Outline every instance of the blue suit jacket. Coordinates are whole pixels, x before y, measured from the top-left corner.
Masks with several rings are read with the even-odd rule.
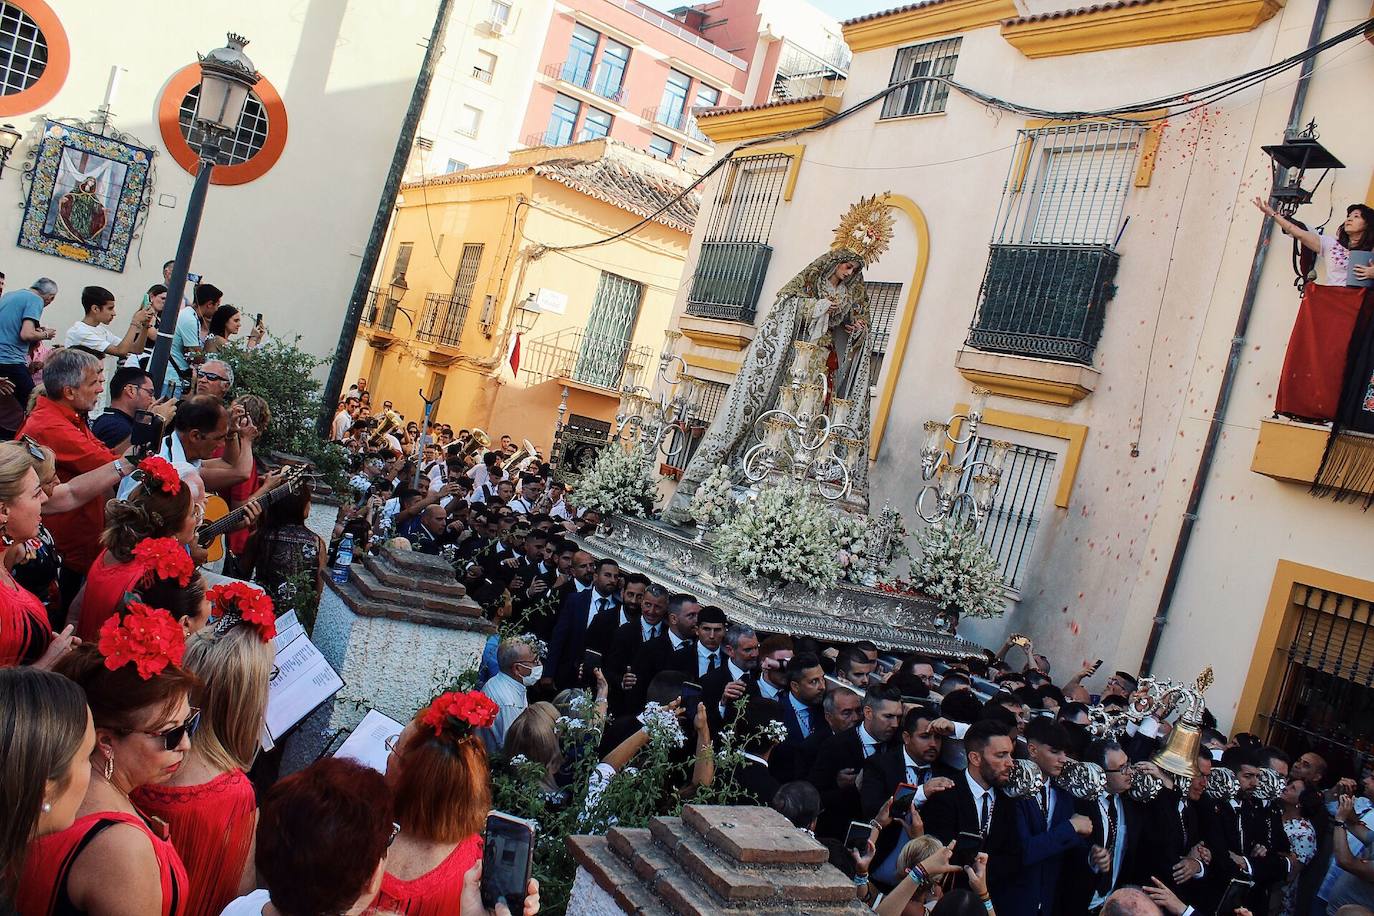
[[[552,636],[547,664],[549,674],[559,689],[580,687],[577,674],[585,653],[588,618],[596,592],[592,587],[579,592],[569,593],[560,607]]]
[[[787,742],[791,744],[800,744],[806,736],[802,732],[797,712],[790,699],[790,693],[781,693],[777,701],[782,709],[782,720],[788,732]],[[819,728],[829,729],[823,715],[823,711],[821,705],[811,706],[808,725],[813,733]]]
[[[997,901],[998,916],[1049,916],[1055,912],[1057,888],[1066,852],[1087,847],[1087,840],[1076,833],[1070,821],[1075,812],[1074,797],[1059,787],[1050,787],[1054,797],[1051,823],[1047,825],[1038,800],[1034,798],[1015,799],[1015,823],[1021,846],[1021,865],[1008,889]]]

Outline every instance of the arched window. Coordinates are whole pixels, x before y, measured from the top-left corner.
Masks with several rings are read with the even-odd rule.
[[[234,165],[246,162],[259,152],[267,142],[269,122],[267,113],[256,93],[250,92],[233,136],[221,141],[219,161],[227,165]],[[186,93],[180,105],[178,119],[182,133],[190,147],[199,155],[204,138],[203,132],[193,125],[198,105],[200,85],[196,85]]]
[[[234,134],[221,140],[218,163],[211,176],[211,183],[218,185],[242,184],[260,177],[273,167],[284,150],[288,128],[286,108],[278,92],[264,75],[251,90]],[[200,67],[193,63],[173,75],[162,92],[159,104],[158,120],[163,142],[173,159],[189,173],[195,174],[204,137],[195,124],[200,85]]]
[[[0,116],[23,114],[41,107],[51,100],[65,81],[70,61],[70,50],[65,32],[56,15],[44,0],[0,0]]]

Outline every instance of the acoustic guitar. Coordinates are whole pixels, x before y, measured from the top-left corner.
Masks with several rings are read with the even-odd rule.
[[[214,562],[224,557],[226,549],[225,535],[238,528],[244,517],[246,507],[254,502],[265,508],[285,496],[298,491],[301,483],[307,477],[308,469],[304,466],[293,466],[283,470],[283,480],[271,490],[231,511],[225,499],[211,493],[206,499],[203,522],[197,530],[196,537],[199,545],[209,553],[206,562]]]

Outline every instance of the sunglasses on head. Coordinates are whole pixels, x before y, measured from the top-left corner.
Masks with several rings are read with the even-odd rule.
[[[20,440],[27,450],[31,458],[37,461],[45,461],[47,456],[45,451],[35,440],[28,436],[23,436]]]

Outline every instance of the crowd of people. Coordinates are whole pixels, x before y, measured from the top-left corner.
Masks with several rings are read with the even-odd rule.
[[[115,297],[93,286],[80,296],[86,317],[59,350],[37,350],[55,336],[40,320],[59,290],[46,280],[0,297],[0,397],[15,401],[10,441],[0,442],[0,795],[0,913],[55,914],[475,914],[485,911],[480,890],[485,828],[499,780],[536,766],[540,810],[587,804],[635,776],[657,731],[674,729],[673,767],[647,794],[666,813],[697,797],[772,807],[824,845],[862,903],[881,914],[1360,914],[1374,907],[1374,775],[1335,773],[1313,745],[1294,757],[1250,734],[1224,735],[1207,719],[1189,778],[1150,762],[1170,738],[1163,714],[1144,715],[1136,677],[1090,664],[1066,673],[1017,645],[962,660],[886,653],[873,643],[828,644],[786,633],[765,633],[580,546],[602,521],[531,445],[432,422],[406,422],[386,400],[375,411],[364,379],[341,399],[332,429],[353,475],[329,539],[310,531],[311,485],[255,451],[273,405],[235,388],[232,367],[213,355],[241,326],[208,283],[179,306],[171,384],[160,391],[142,364],[166,290],[154,285],[122,337],[109,332]],[[305,581],[318,595],[329,565],[383,545],[441,556],[500,631],[485,646],[473,689],[442,692],[388,740],[385,773],[332,756],[283,778],[261,746],[278,613]],[[207,506],[218,495],[227,510],[224,579],[208,571]],[[537,881],[514,906],[531,916],[541,907]]]

